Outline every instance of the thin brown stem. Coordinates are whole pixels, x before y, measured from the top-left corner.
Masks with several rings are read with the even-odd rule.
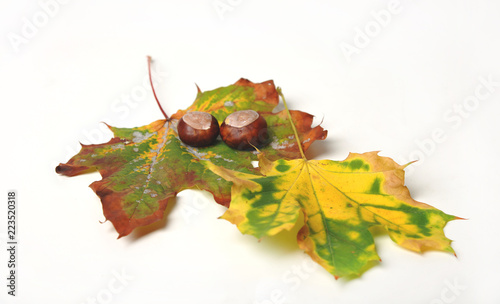
[[[283,101],[285,109],[288,115],[289,120],[293,130],[297,143],[298,147],[299,147],[300,153],[303,159],[306,160],[306,157],[302,147],[302,145],[299,138],[298,132],[292,119],[292,117],[287,105],[286,100],[282,92],[280,87],[278,87],[277,90],[278,93],[281,97]]]
[[[166,114],[161,105],[157,97],[152,80],[151,67],[151,63],[152,59],[151,56],[147,56],[148,64],[149,79],[155,99],[162,113],[167,120],[169,119],[168,115]]]

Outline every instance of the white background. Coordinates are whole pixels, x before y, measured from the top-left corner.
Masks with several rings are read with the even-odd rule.
[[[1,207],[0,303],[164,303],[500,303],[499,280],[499,182],[500,42],[500,1],[372,1],[246,1],[242,0],[158,1],[0,1],[0,82],[2,146],[0,186]],[[105,223],[99,199],[87,185],[101,177],[97,173],[71,178],[56,175],[53,168],[79,151],[79,143],[106,142],[112,134],[102,132],[102,122],[121,127],[140,126],[162,118],[146,81],[146,55],[152,55],[157,72],[157,92],[165,110],[170,114],[193,103],[196,93],[195,82],[203,91],[229,85],[243,76],[257,83],[271,79],[282,88],[291,107],[315,114],[329,132],[327,140],[313,144],[308,156],[342,160],[348,153],[378,150],[401,163],[420,159],[407,169],[407,184],[414,198],[468,220],[450,222],[444,231],[451,238],[458,257],[437,251],[420,255],[400,248],[385,235],[376,236],[376,243],[382,262],[354,280],[337,279],[315,264],[294,244],[294,232],[258,241],[254,237],[241,235],[234,225],[218,218],[225,210],[204,193],[186,190],[169,209],[165,220],[150,229],[141,229],[119,240],[110,222]],[[7,296],[6,214],[7,190],[18,191],[18,297]],[[455,110],[465,105],[461,115]]]

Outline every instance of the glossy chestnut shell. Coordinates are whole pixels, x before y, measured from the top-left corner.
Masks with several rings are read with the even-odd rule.
[[[227,116],[220,128],[221,139],[229,146],[238,150],[248,150],[253,149],[254,146],[258,148],[263,146],[268,142],[269,138],[268,130],[266,121],[260,114],[253,110],[241,110],[233,113]]]
[[[178,134],[181,141],[190,146],[197,147],[204,147],[213,144],[219,134],[219,125],[217,119],[211,114],[204,112],[193,111],[185,114],[179,121],[177,128]]]

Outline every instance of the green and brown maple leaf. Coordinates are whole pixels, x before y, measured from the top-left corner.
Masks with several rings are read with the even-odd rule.
[[[82,145],[81,151],[66,163],[58,165],[55,171],[69,177],[96,170],[101,174],[102,179],[89,185],[101,199],[105,218],[112,222],[120,237],[127,235],[137,227],[150,224],[162,218],[168,202],[176,196],[178,192],[187,189],[197,189],[209,191],[218,203],[229,206],[231,183],[222,179],[206,167],[205,159],[216,165],[229,169],[249,173],[256,172],[251,162],[257,159],[255,152],[233,150],[219,140],[214,145],[203,148],[195,148],[185,145],[179,140],[176,127],[179,118],[188,111],[201,111],[212,113],[221,123],[227,115],[238,110],[251,109],[260,113],[267,121],[271,138],[270,143],[262,149],[270,159],[286,158],[291,159],[300,157],[299,148],[285,111],[273,112],[280,100],[273,82],[253,83],[245,79],[241,79],[233,85],[204,92],[199,91],[193,104],[186,110],[180,110],[167,120],[159,120],[145,126],[134,128],[110,128],[115,136],[107,143],[92,145]],[[300,111],[291,111],[300,133],[302,147],[307,149],[314,141],[326,138],[327,132],[319,126],[311,127],[313,116]]]

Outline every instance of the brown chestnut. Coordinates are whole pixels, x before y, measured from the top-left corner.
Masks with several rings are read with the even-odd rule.
[[[179,121],[177,128],[178,134],[181,141],[190,146],[197,147],[204,147],[213,144],[219,134],[219,125],[217,119],[212,115],[205,112],[193,111],[185,114]]]
[[[253,149],[253,147],[260,147],[268,142],[269,138],[266,120],[258,113],[253,110],[241,110],[233,113],[227,116],[220,128],[220,133],[223,141],[229,146],[238,150],[246,150]]]

